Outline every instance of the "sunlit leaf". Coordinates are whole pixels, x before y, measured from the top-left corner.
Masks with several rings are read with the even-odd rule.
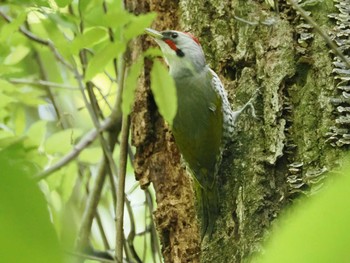
[[[55,1],[60,8],[61,6],[61,8],[66,6],[70,4],[73,0],[55,0]]]
[[[135,90],[137,86],[138,81],[138,77],[139,77],[142,71],[143,67],[143,59],[139,59],[131,66],[128,72],[125,82],[125,86],[123,91],[122,100],[122,111],[125,116],[129,114],[131,110],[132,105],[134,101]]]
[[[72,149],[73,146],[78,137],[82,135],[82,130],[80,129],[68,129],[66,130],[60,131],[53,134],[48,138],[47,139],[45,143],[45,150],[49,153],[65,153]]]
[[[105,47],[94,55],[94,57],[89,61],[86,72],[85,76],[85,80],[87,81],[92,79],[96,74],[103,71],[107,64],[120,54],[125,51],[126,45],[123,43],[118,42],[114,43],[110,43]]]
[[[96,9],[102,9],[102,6],[103,0],[92,0],[88,1],[86,0],[84,1],[79,1],[79,6],[80,12],[84,15],[90,12],[91,10]]]
[[[144,56],[149,57],[162,57],[163,55],[162,51],[158,48],[156,48],[150,47],[152,48],[148,48],[144,53]]]
[[[156,16],[156,13],[146,13],[148,14],[143,14],[134,17],[128,26],[125,30],[124,35],[127,40],[135,37],[144,33],[144,29],[147,27],[149,27],[152,23]]]
[[[151,72],[151,88],[157,105],[160,113],[167,122],[171,125],[176,114],[177,110],[177,95],[175,85],[173,78],[169,75],[168,71],[164,65],[160,61],[155,60]]]
[[[49,2],[51,1],[43,0],[13,0],[9,1],[11,2],[23,5],[40,6],[49,7]]]
[[[22,69],[18,67],[14,66],[4,65],[0,64],[0,76],[6,76],[16,73],[22,72]]]
[[[26,118],[25,111],[23,107],[13,107],[12,111],[13,113],[13,117],[12,117],[14,125],[13,129],[14,128],[16,135],[20,135],[23,134],[26,126]]]
[[[77,33],[78,29],[77,28],[77,22],[79,21],[75,21],[73,16],[70,16],[64,13],[49,13],[51,14],[47,14],[47,15],[51,21],[52,20],[56,25],[58,25],[62,28],[68,29],[75,33]]]
[[[80,49],[85,48],[92,47],[96,44],[101,42],[107,39],[108,35],[106,29],[105,29],[101,27],[94,27],[90,29],[85,31],[83,35],[80,35],[75,38],[71,46],[74,53],[77,53]]]
[[[13,97],[7,95],[1,92],[0,93],[1,98],[0,101],[0,107],[3,111],[5,107],[9,104],[16,101]]]
[[[23,12],[22,12],[15,18],[10,22],[12,23],[3,24],[1,25],[0,30],[0,40],[1,42],[5,42],[9,37],[10,36],[19,29],[19,28],[24,22],[27,16],[27,13],[25,9],[23,9]]]
[[[65,32],[61,31],[61,28],[63,31],[64,27],[59,27],[59,24],[51,19],[46,19],[41,21],[41,25],[43,25],[47,34],[49,39],[53,42],[55,46],[63,57],[67,59],[70,59],[71,55],[70,48],[70,41],[67,37]],[[70,29],[66,29],[70,32],[71,33]],[[58,17],[56,16],[50,16],[53,17]]]
[[[25,56],[27,56],[30,51],[30,49],[26,46],[21,45],[13,48],[12,47],[11,53],[5,58],[4,63],[6,65],[12,65],[16,64],[22,60]]]
[[[73,162],[69,163],[71,164],[66,165],[66,167],[64,167],[64,175],[62,176],[62,180],[60,186],[60,191],[61,197],[63,202],[66,203],[71,196],[72,192],[74,189],[74,185],[78,176],[77,164]]]
[[[16,138],[13,133],[10,129],[11,128],[4,126],[6,125],[1,125],[0,134],[0,148],[5,148],[8,144],[7,142],[12,138]]]
[[[31,106],[37,106],[40,104],[45,103],[45,99],[44,101],[43,97],[45,94],[45,90],[42,90],[34,88],[27,86],[23,86],[25,87],[17,88],[12,89],[14,90],[8,91],[5,93],[10,96],[11,96],[16,99],[16,101],[23,103],[24,105]]]
[[[52,214],[53,219],[53,223],[57,233],[59,234],[63,231],[62,228],[62,204],[62,200],[60,196],[56,190],[52,191],[48,191],[46,194],[46,199],[48,200],[48,204],[50,208],[50,210]],[[56,177],[56,175],[52,176],[50,177]]]
[[[15,85],[11,83],[6,80],[2,79],[0,79],[0,90],[4,92],[9,92],[15,90]]]
[[[53,192],[59,189],[62,180],[62,176],[64,176],[64,166],[63,168],[54,173],[52,176],[50,176],[47,178],[45,180],[50,191],[51,192]],[[51,204],[53,206],[57,209],[61,203],[61,198],[58,203],[59,204],[55,203]]]
[[[133,15],[129,13],[124,10],[121,10],[117,12],[108,12],[103,19],[104,23],[104,25],[112,28],[116,28],[126,24],[131,21],[134,16],[135,15]],[[118,18],[116,21],[115,17],[119,17]]]
[[[114,10],[108,9],[107,13],[104,12],[102,8],[94,8],[87,14],[85,14],[84,18],[88,26],[103,26],[107,28],[108,27],[112,29],[114,29],[126,24],[127,23],[133,19],[134,15],[129,13],[124,10]],[[115,7],[115,4],[111,5]]]
[[[44,139],[46,132],[46,128],[47,122],[45,121],[35,121],[30,127],[26,133],[27,138],[29,139],[29,143],[37,147],[41,145],[41,144]]]
[[[100,160],[102,156],[102,152],[101,147],[91,147],[86,149],[85,148],[79,156],[79,160],[82,162],[92,164],[97,164]]]

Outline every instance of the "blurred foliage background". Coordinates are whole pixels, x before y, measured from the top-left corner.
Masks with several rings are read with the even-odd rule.
[[[136,16],[126,11],[120,0],[55,0],[43,1],[7,0],[0,3],[0,122],[0,248],[1,262],[78,262],[84,260],[93,263],[92,252],[112,250],[117,247],[116,214],[117,198],[123,162],[127,156],[125,184],[123,230],[121,239],[124,249],[124,262],[161,262],[162,258],[152,216],[155,205],[153,189],[140,190],[134,178],[132,165],[133,151],[126,134],[121,133],[121,126],[128,128],[128,119],[138,78],[143,69],[143,57],[147,55],[140,53],[133,63],[124,59],[128,56],[128,43],[143,33],[145,27],[149,27],[155,18],[153,13]],[[265,258],[256,257],[256,262],[349,262],[350,257],[347,247],[349,243],[349,216],[349,176],[342,176],[314,199],[297,202],[296,210],[291,209],[272,232],[272,236],[266,247]],[[164,94],[160,89],[163,83],[169,82],[162,66],[157,64],[152,73],[159,78],[151,89],[157,100],[162,103]],[[163,108],[176,103],[172,100],[164,105],[157,105],[169,123],[176,110]],[[127,152],[122,152],[119,144],[123,141],[127,143]],[[340,173],[349,174],[349,167]]]
[[[81,1],[65,0],[35,1],[1,1],[0,8],[0,114],[1,186],[1,212],[2,237],[0,247],[8,252],[8,262],[59,262],[62,251],[69,261],[87,256],[94,250],[114,250],[116,241],[115,220],[119,165],[122,118],[127,119],[133,100],[133,92],[137,85],[137,80],[143,69],[143,53],[135,64],[126,70],[125,59],[128,43],[143,33],[145,27],[149,27],[156,15],[152,13],[136,16],[125,11],[122,0],[91,0]],[[129,143],[125,183],[125,206],[123,239],[126,261],[131,262],[161,262],[160,250],[151,214],[155,203],[152,189],[140,190],[133,174],[132,162],[133,150]],[[100,191],[93,200],[98,207],[92,218],[85,215],[91,212],[89,192]],[[91,236],[81,225],[89,225],[89,219],[92,223]],[[83,247],[86,255],[76,253],[73,247]],[[11,256],[21,256],[15,260],[10,260]],[[109,179],[104,179],[106,173]],[[99,132],[109,130],[103,134]]]

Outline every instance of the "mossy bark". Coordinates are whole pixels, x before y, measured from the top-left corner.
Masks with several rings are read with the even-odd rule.
[[[258,96],[254,102],[256,118],[248,112],[242,115],[237,123],[235,136],[225,152],[219,177],[221,212],[213,238],[202,243],[201,262],[244,262],[252,255],[260,251],[262,242],[271,225],[283,208],[299,196],[317,187],[325,172],[337,165],[341,150],[328,144],[326,134],[335,123],[333,112],[334,108],[329,101],[335,94],[332,57],[323,39],[286,3],[279,1],[278,12],[262,1],[212,0],[181,0],[166,4],[161,1],[149,1],[145,9],[158,12],[158,19],[154,28],[161,30],[166,28],[187,30],[198,36],[205,52],[208,63],[219,75],[228,93],[233,109],[239,109],[258,89]],[[138,152],[136,158],[138,179],[146,178],[154,183],[157,194],[158,209],[156,215],[162,242],[165,262],[198,262],[199,239],[198,227],[194,213],[194,197],[190,180],[182,168],[179,155],[170,133],[153,107],[151,97],[148,91],[138,95],[133,119],[134,139]],[[333,2],[329,0],[304,7],[326,33],[334,26],[326,15],[334,11]],[[187,201],[186,205],[173,209],[176,200]],[[167,216],[179,213],[169,221]],[[169,179],[169,187],[164,187]]]
[[[326,142],[326,134],[334,123],[333,107],[329,101],[334,94],[334,76],[332,76],[332,58],[324,39],[314,32],[294,10],[287,3],[279,3],[279,13],[262,1],[181,1],[182,22],[185,29],[190,30],[199,37],[210,64],[220,76],[230,96],[233,108],[239,109],[258,88],[259,95],[254,103],[257,119],[248,114],[242,115],[237,124],[236,135],[226,153],[221,170],[221,217],[217,224],[217,231],[214,239],[202,245],[202,262],[241,262],[247,260],[251,255],[260,251],[262,241],[270,226],[283,208],[301,194],[311,189],[324,176],[324,172],[337,165],[340,151]],[[323,30],[329,31],[333,25],[326,15],[334,11],[331,0],[305,7]]]

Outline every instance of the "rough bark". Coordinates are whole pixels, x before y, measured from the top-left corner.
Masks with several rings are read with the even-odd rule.
[[[154,27],[159,30],[166,28],[179,29],[177,14],[181,17],[181,29],[190,31],[199,37],[209,64],[220,76],[228,93],[234,109],[239,109],[259,88],[259,95],[254,103],[257,117],[253,118],[249,113],[242,115],[237,124],[236,134],[224,155],[219,181],[220,187],[221,212],[213,238],[202,243],[201,262],[243,262],[253,254],[259,252],[265,234],[282,209],[300,195],[318,187],[326,171],[337,165],[341,150],[330,145],[329,140],[336,146],[338,133],[329,139],[329,128],[335,124],[332,105],[329,100],[336,95],[334,79],[332,61],[333,57],[323,39],[313,31],[295,11],[285,2],[279,1],[278,12],[262,1],[212,0],[181,0],[165,4],[161,1],[153,1],[146,9],[158,12],[158,19]],[[158,209],[155,215],[163,248],[165,262],[198,262],[199,241],[191,182],[180,163],[180,156],[169,131],[157,112],[148,88],[141,87],[138,91],[133,118],[133,143],[137,147],[136,173],[143,187],[153,181],[157,196]],[[326,15],[335,11],[332,1],[328,0],[305,7],[321,27],[328,32],[334,24]],[[145,82],[147,87],[148,78],[146,73]]]

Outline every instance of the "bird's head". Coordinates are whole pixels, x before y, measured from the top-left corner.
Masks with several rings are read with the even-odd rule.
[[[197,73],[201,71],[205,68],[206,64],[204,54],[198,39],[189,33],[186,33],[173,30],[170,30],[159,32],[155,30],[147,28],[145,31],[148,35],[152,36],[160,47],[167,63],[170,69],[170,74],[174,76],[180,74],[192,74]]]

